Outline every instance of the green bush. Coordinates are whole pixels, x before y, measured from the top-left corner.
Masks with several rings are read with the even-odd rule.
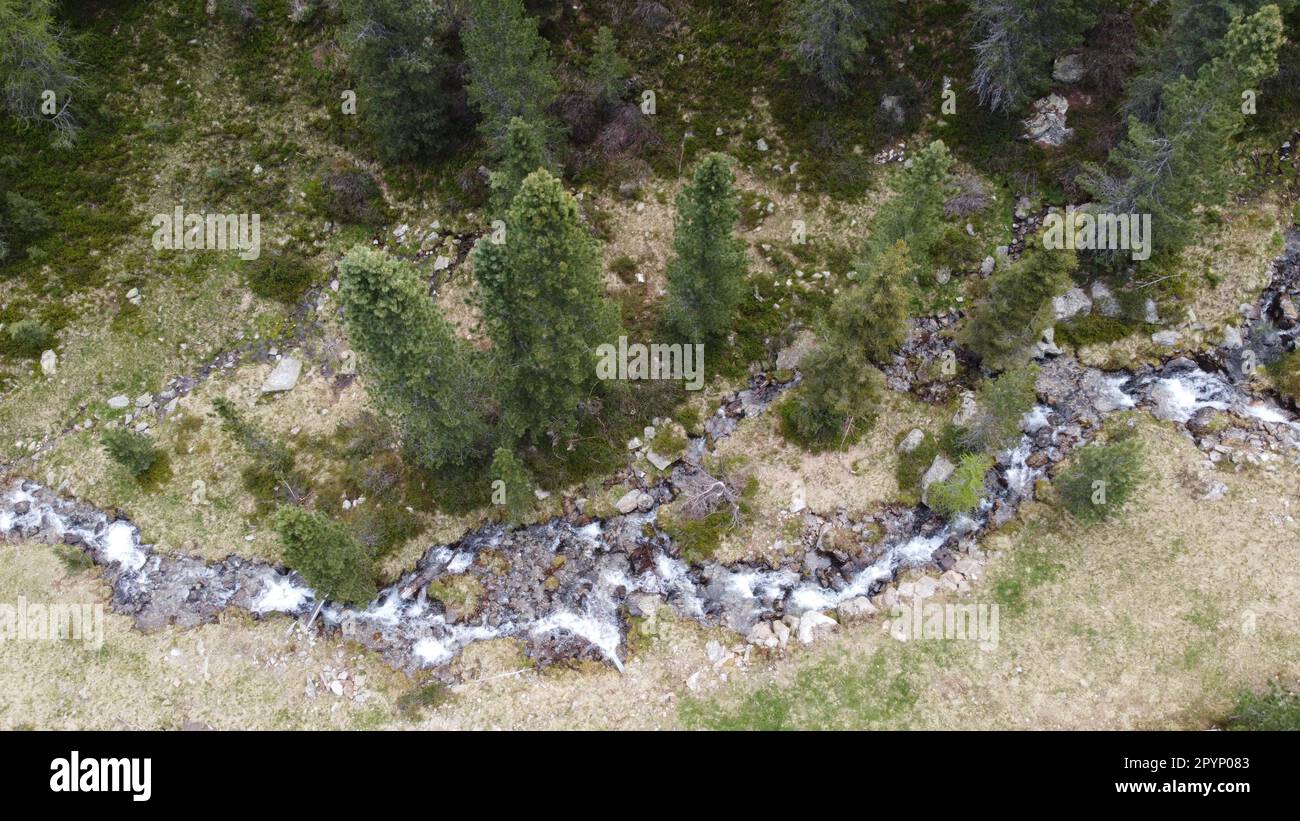
[[[294,304],[314,281],[314,271],[306,261],[291,254],[279,252],[264,252],[255,260],[245,262],[243,268],[245,280],[250,290],[260,297],[288,304]]]
[[[978,410],[963,432],[963,444],[972,450],[991,453],[1011,446],[1019,439],[1021,420],[1036,402],[1035,386],[1039,372],[1038,366],[1032,364],[1006,372],[996,379],[984,381],[977,390],[976,399]]]
[[[1073,465],[1061,474],[1056,483],[1063,503],[1074,516],[1085,521],[1101,521],[1121,510],[1141,483],[1143,476],[1141,442],[1136,436],[1105,444],[1094,444],[1082,449]]]
[[[1273,379],[1279,391],[1290,398],[1295,402],[1300,403],[1300,349],[1284,355],[1268,367],[1268,373]]]
[[[141,433],[121,428],[108,431],[102,438],[102,443],[111,459],[128,470],[133,477],[138,478],[147,473],[157,460],[158,454],[149,438]]]
[[[911,452],[899,452],[895,467],[895,476],[900,490],[905,497],[919,499],[922,477],[940,451],[940,444],[936,438],[926,431],[920,443]],[[908,432],[902,432],[899,437],[900,441]]]
[[[943,482],[931,486],[927,494],[928,504],[931,509],[945,516],[972,512],[977,508],[981,499],[985,475],[995,462],[991,456],[976,454],[968,454],[963,456],[951,476]]]
[[[373,225],[384,221],[386,208],[378,182],[367,172],[344,165],[334,167],[323,173],[319,180],[312,181],[307,188],[308,201],[336,222],[350,224]]]
[[[883,376],[868,363],[861,347],[824,341],[818,348],[808,355],[803,364],[803,383],[778,405],[781,430],[786,439],[815,452],[849,445],[858,440],[874,423],[883,389]]]
[[[343,527],[323,515],[297,507],[281,507],[275,515],[274,526],[281,540],[286,564],[299,572],[320,596],[344,603],[369,601],[378,593],[374,580],[371,558],[356,540],[351,537]]]
[[[32,358],[39,356],[44,350],[49,349],[53,341],[53,336],[48,327],[38,320],[28,318],[18,321],[7,328],[7,346],[8,352],[19,357]]]

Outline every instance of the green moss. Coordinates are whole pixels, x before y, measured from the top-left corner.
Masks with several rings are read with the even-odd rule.
[[[473,574],[464,573],[440,578],[430,583],[427,588],[428,597],[442,603],[447,612],[448,620],[453,621],[472,619],[481,607],[481,601],[485,591],[481,582]]]

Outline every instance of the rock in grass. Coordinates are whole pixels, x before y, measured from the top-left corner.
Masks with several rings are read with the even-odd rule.
[[[262,394],[288,391],[295,386],[300,374],[302,365],[301,361],[295,357],[285,356],[279,362],[273,371],[262,385],[261,390]]]
[[[45,376],[53,376],[57,371],[58,358],[56,353],[52,350],[47,350],[42,353],[40,360],[40,365],[42,372]]]

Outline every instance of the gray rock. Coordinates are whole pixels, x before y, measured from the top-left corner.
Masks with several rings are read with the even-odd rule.
[[[148,407],[153,400],[152,394],[146,392],[142,394],[135,399],[135,407],[142,409]]]
[[[986,256],[981,265],[980,272],[981,276],[987,277],[993,273],[996,263],[994,257],[990,256]]]
[[[1108,287],[1100,281],[1095,281],[1091,287],[1091,294],[1093,302],[1094,310],[1104,316],[1114,318],[1120,315],[1121,309],[1118,301]]]
[[[1092,307],[1092,300],[1081,288],[1072,288],[1061,296],[1053,299],[1053,306],[1055,313],[1055,317],[1058,321],[1067,320],[1079,314],[1089,312]]]
[[[1223,337],[1223,346],[1232,349],[1242,348],[1243,344],[1243,340],[1239,329],[1235,326],[1225,326]]]
[[[615,504],[615,508],[619,513],[628,514],[637,509],[639,498],[643,492],[633,489],[620,498]]]
[[[830,617],[818,611],[811,611],[802,614],[799,619],[798,626],[798,641],[803,644],[809,644],[827,637],[838,627],[838,623]]]
[[[1151,339],[1154,343],[1162,346],[1171,347],[1177,344],[1181,338],[1181,333],[1175,330],[1165,330],[1152,334]]]
[[[918,428],[914,428],[908,433],[900,443],[898,447],[898,451],[904,453],[911,453],[920,445],[924,437],[924,432]]]
[[[955,465],[942,454],[937,454],[922,478],[922,502],[928,505],[927,495],[929,487],[938,482],[942,482],[949,478],[955,469]]]
[[[1053,65],[1053,79],[1059,82],[1069,84],[1077,83],[1084,78],[1085,68],[1081,55],[1075,54],[1069,54],[1056,58]]]
[[[881,98],[880,107],[881,112],[887,116],[897,125],[902,125],[905,121],[906,115],[905,110],[901,103],[901,99],[897,96],[885,96]]]
[[[877,612],[875,607],[866,597],[858,596],[847,600],[838,605],[837,613],[842,621],[859,620],[864,620]]]
[[[111,409],[120,410],[127,408],[130,404],[130,398],[123,394],[119,394],[112,397],[107,400],[107,404]]]
[[[1024,137],[1045,146],[1058,147],[1065,144],[1073,135],[1073,130],[1067,127],[1066,120],[1069,104],[1067,100],[1059,95],[1052,94],[1033,103],[1035,114],[1024,121],[1025,132]]]
[[[53,376],[57,371],[58,358],[56,353],[52,350],[45,350],[40,357],[40,365],[42,372],[45,376]]]
[[[952,418],[952,422],[955,426],[964,427],[970,423],[978,412],[978,407],[973,393],[969,391],[962,394],[959,408]]]
[[[669,467],[676,461],[676,457],[666,457],[659,454],[652,450],[647,450],[646,455],[647,460],[656,468],[660,470],[665,470]]]
[[[300,360],[291,356],[285,356],[277,364],[275,368],[262,385],[261,390],[262,394],[289,391],[296,385],[301,372],[302,364]]]
[[[1157,305],[1154,299],[1148,298],[1144,304],[1144,321],[1148,324],[1158,324],[1160,321]]]

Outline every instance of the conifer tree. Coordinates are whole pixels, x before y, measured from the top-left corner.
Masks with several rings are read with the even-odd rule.
[[[377,592],[373,574],[372,560],[365,550],[342,526],[320,513],[293,506],[284,506],[277,511],[273,521],[282,544],[284,561],[291,568],[298,571],[321,598],[347,603],[364,603],[374,598]]]
[[[813,76],[833,95],[843,95],[847,90],[847,79],[866,52],[868,26],[878,21],[877,13],[883,11],[881,3],[870,3],[873,19],[869,20],[860,0],[796,0],[788,5],[782,32],[783,38],[794,55],[797,66],[802,73]]]
[[[373,131],[383,154],[393,160],[434,153],[446,142],[448,124],[449,78],[454,66],[442,43],[449,24],[429,3],[410,3],[403,0],[348,0],[346,9],[352,46],[350,62],[360,81],[358,110]]]
[[[518,117],[514,117],[509,122],[502,158],[497,169],[490,174],[491,206],[493,215],[503,215],[507,212],[515,194],[526,177],[540,168],[551,170],[548,166],[543,135],[534,125]]]
[[[606,26],[601,26],[595,35],[592,53],[588,66],[588,78],[596,97],[597,105],[606,106],[615,103],[622,97],[631,69],[630,63],[618,53],[617,42],[611,29]]]
[[[494,483],[494,502],[503,509],[506,520],[512,524],[518,524],[525,520],[533,509],[535,496],[531,477],[527,469],[515,456],[512,450],[500,446],[495,452],[490,472],[493,482],[501,481],[504,494],[504,501],[499,500],[495,494],[497,487]]]
[[[407,450],[428,467],[461,464],[483,454],[490,435],[483,416],[486,394],[476,356],[455,342],[450,325],[439,314],[414,266],[361,244],[353,248],[339,264],[341,302],[344,310],[348,335],[367,368],[367,378],[375,380],[373,395],[402,432]]]
[[[691,184],[685,186],[678,198],[674,241],[675,259],[668,265],[668,321],[684,339],[693,342],[715,342],[726,336],[734,309],[742,296],[746,268],[743,242],[733,234],[739,213],[729,158],[713,152],[697,165]]]
[[[973,82],[981,104],[995,111],[1014,112],[1049,87],[1053,58],[1079,45],[1087,28],[1095,21],[1095,13],[1087,0],[974,0],[971,22],[975,38],[976,66]]]
[[[884,385],[883,377],[867,360],[862,349],[837,336],[821,339],[818,347],[806,356],[800,368],[803,379],[800,385],[778,408],[783,434],[789,439],[813,451],[830,449],[853,443],[872,427],[877,416]]]
[[[1254,88],[1277,71],[1277,52],[1283,40],[1282,22],[1277,5],[1268,5],[1250,17],[1234,20],[1217,49],[1218,56],[1199,68],[1194,78],[1180,77],[1163,88],[1159,113],[1153,125],[1131,116],[1128,135],[1109,159],[1117,174],[1090,164],[1080,181],[1101,204],[1101,210],[1121,214],[1152,214],[1152,256],[1167,258],[1180,252],[1192,238],[1197,224],[1196,206],[1223,202],[1231,179],[1232,140],[1243,126],[1242,92]]]
[[[1034,405],[1037,398],[1035,386],[1040,371],[1036,365],[1031,364],[1006,371],[994,379],[985,380],[978,388],[976,394],[977,411],[962,433],[962,442],[972,450],[991,453],[1012,446],[1020,436],[1022,419]]]
[[[545,131],[551,128],[544,113],[556,95],[557,83],[553,76],[548,43],[539,35],[537,21],[526,13],[522,0],[471,0],[471,17],[461,34],[468,66],[468,93],[481,118],[479,130],[488,145],[496,152],[503,150],[510,119],[518,116]]]
[[[538,169],[526,178],[508,210],[506,239],[499,245],[488,239],[479,242],[473,254],[475,276],[478,280],[482,313],[501,372],[501,391],[507,424],[514,433],[537,439],[544,433],[569,434],[575,427],[577,405],[595,385],[596,347],[617,338],[617,312],[603,297],[598,244],[580,225],[576,201],[548,171]]]
[[[873,222],[860,268],[870,269],[878,256],[891,249],[900,240],[906,240],[914,271],[928,271],[931,266],[931,253],[943,231],[944,225],[943,204],[948,195],[953,158],[942,141],[934,141],[912,158],[912,165],[901,176],[897,192],[881,210]]]
[[[46,123],[55,130],[55,144],[66,146],[72,142],[80,127],[73,113],[74,94],[85,85],[75,74],[75,64],[65,51],[65,39],[54,20],[55,3],[51,0],[9,0],[0,4],[0,81],[3,85],[3,104],[10,114],[27,124]],[[52,100],[45,92],[53,92]]]
[[[974,309],[964,332],[964,342],[980,356],[985,366],[995,370],[1007,369],[1028,362],[1033,346],[1053,319],[1052,300],[1069,288],[1070,276],[1077,262],[1074,252],[1062,250],[1046,250],[1039,247],[1027,247],[1025,254],[1017,262],[994,275],[988,299]]]
[[[912,267],[907,243],[900,239],[894,246],[875,259],[872,269],[863,274],[866,280],[841,292],[831,304],[828,321],[830,333],[843,339],[845,345],[859,345],[869,360],[878,364],[887,364],[907,336],[908,298],[907,283],[910,279]]]

